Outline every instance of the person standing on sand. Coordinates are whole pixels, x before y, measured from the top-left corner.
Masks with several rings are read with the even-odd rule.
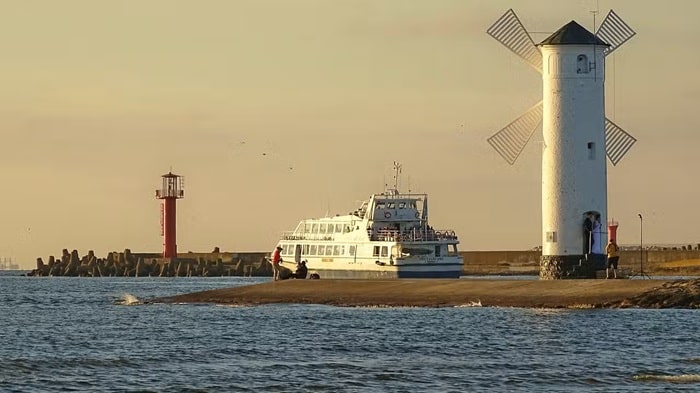
[[[272,255],[271,261],[273,270],[273,279],[274,281],[278,281],[280,277],[280,262],[282,261],[281,254],[282,247],[278,245]]]
[[[609,277],[610,269],[612,266],[613,274],[613,278],[617,278],[617,273],[619,257],[619,248],[616,243],[615,239],[611,239],[606,247],[606,251],[608,259],[608,262],[606,270],[606,279],[610,278]]]

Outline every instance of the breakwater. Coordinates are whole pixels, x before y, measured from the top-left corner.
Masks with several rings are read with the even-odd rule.
[[[162,258],[160,254],[148,253],[132,253],[128,248],[122,252],[111,252],[104,258],[97,258],[92,250],[81,257],[76,249],[70,252],[64,248],[60,257],[50,256],[45,264],[41,257],[37,259],[36,268],[28,273],[29,276],[61,276],[84,277],[200,277],[237,276],[272,276],[271,265],[265,260],[266,253],[258,253],[252,252],[246,253],[220,252],[216,251],[209,253],[180,253],[177,258]]]
[[[642,270],[646,274],[657,276],[700,276],[700,250],[687,248],[681,249],[626,250],[620,251],[619,268],[630,274],[636,274]],[[469,251],[460,253],[464,260],[463,275],[539,275],[539,269],[540,251]]]
[[[133,253],[128,249],[121,252],[110,252],[107,256],[100,258],[91,251],[81,257],[77,250],[69,251],[65,248],[59,257],[50,256],[46,262],[38,257],[35,269],[27,274],[33,276],[70,276],[93,277],[123,276],[138,277],[188,277],[239,276],[272,276],[271,266],[265,259],[267,252],[221,252],[217,249],[208,253],[180,253],[177,258],[162,258],[159,253]],[[620,253],[620,269],[633,274],[643,269],[644,273],[657,276],[669,276],[680,275],[700,276],[700,250],[674,250],[627,250]],[[538,275],[541,252],[537,251],[466,251],[460,253],[464,260],[463,275]]]

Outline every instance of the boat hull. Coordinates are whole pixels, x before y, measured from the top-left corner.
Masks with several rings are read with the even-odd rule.
[[[318,275],[321,279],[385,279],[402,278],[419,279],[423,278],[428,279],[457,279],[461,276],[463,267],[462,263],[454,263],[450,264],[431,265],[425,264],[375,266],[371,268],[354,268],[350,269],[346,268],[334,269],[332,267],[310,266],[308,271],[309,276],[314,273]]]
[[[420,278],[431,279],[456,279],[460,277],[461,273],[461,268],[458,270],[439,270],[425,271],[405,270],[385,271],[360,271],[338,270],[317,270],[316,272],[321,278],[334,279],[380,279],[403,278],[422,279]]]

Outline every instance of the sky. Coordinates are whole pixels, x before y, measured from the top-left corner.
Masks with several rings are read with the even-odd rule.
[[[282,231],[292,230],[301,219],[348,213],[392,180],[393,161],[402,163],[401,190],[429,193],[431,226],[458,232],[461,250],[525,250],[541,243],[541,132],[536,133],[514,166],[508,165],[485,140],[541,99],[541,75],[485,33],[488,26],[512,7],[537,43],[572,19],[593,30],[593,10],[598,9],[597,23],[612,7],[638,34],[606,59],[606,115],[639,140],[617,167],[608,166],[608,217],[619,221],[618,242],[626,244],[652,243],[693,244],[700,242],[700,187],[695,182],[700,161],[697,109],[700,105],[700,24],[696,22],[700,1],[676,0],[663,3],[628,0],[545,1],[407,0],[199,0],[98,1],[90,0],[1,1],[0,26],[0,150],[0,220],[0,258],[12,258],[26,269],[66,248],[106,256],[109,251],[161,252],[160,207],[153,194],[168,170],[185,177],[185,198],[178,201],[178,251],[265,251],[273,249]]]

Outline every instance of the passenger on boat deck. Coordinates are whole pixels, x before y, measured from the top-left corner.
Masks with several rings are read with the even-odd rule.
[[[273,253],[271,261],[273,270],[273,280],[277,282],[280,278],[280,262],[282,261],[281,254],[282,247],[278,245]]]

